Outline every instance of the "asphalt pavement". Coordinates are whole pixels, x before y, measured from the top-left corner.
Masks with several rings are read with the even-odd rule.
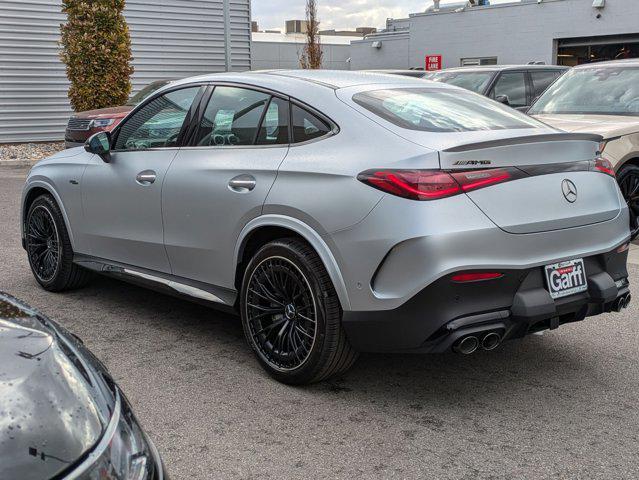
[[[89,287],[72,293],[52,294],[40,290],[32,276],[19,237],[19,198],[27,169],[0,167],[0,289],[23,299],[80,336],[91,350],[107,365],[131,401],[139,418],[160,451],[173,480],[220,479],[357,479],[361,478],[498,479],[635,479],[639,473],[639,267],[630,265],[634,304],[621,314],[609,314],[501,346],[497,351],[464,357],[451,354],[436,356],[390,355],[362,355],[354,368],[340,379],[300,389],[277,384],[262,371],[245,344],[238,319],[194,304],[106,278],[96,278]]]

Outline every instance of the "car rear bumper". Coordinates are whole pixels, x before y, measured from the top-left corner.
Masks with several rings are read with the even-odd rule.
[[[556,328],[562,324],[583,320],[587,317],[615,310],[619,299],[625,299],[629,294],[626,264],[628,252],[615,249],[607,253],[584,258],[589,291],[555,300],[551,298],[546,287],[543,267],[506,270],[502,278],[468,283],[456,283],[451,280],[452,274],[446,275],[424,289],[403,305],[393,310],[373,311],[344,311],[343,325],[351,344],[361,352],[396,352],[439,353],[451,350],[461,338],[472,335],[480,338],[491,332],[498,333],[501,340],[519,338],[537,331]]]

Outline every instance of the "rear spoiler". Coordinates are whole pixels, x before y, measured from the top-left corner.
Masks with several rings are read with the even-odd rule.
[[[601,135],[585,133],[552,133],[546,134],[516,137],[479,142],[472,143],[456,146],[441,151],[444,152],[456,153],[497,147],[537,143],[543,143],[557,141],[589,141],[599,143],[604,140]]]

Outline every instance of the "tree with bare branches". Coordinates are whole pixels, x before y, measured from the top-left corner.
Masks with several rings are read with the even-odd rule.
[[[322,61],[323,53],[321,48],[319,30],[319,22],[317,12],[317,5],[316,0],[306,0],[306,21],[307,25],[306,38],[306,42],[300,60],[300,64],[303,69],[320,69],[322,65]]]

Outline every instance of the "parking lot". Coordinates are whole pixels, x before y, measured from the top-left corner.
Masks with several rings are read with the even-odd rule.
[[[0,167],[0,289],[19,297],[79,335],[92,351],[107,365],[132,402],[138,416],[163,455],[172,479],[257,478],[527,478],[636,478],[639,466],[639,300],[621,314],[610,314],[505,345],[495,352],[461,356],[363,355],[350,373],[334,381],[298,389],[275,383],[263,373],[244,342],[239,320],[216,311],[106,278],[96,278],[88,288],[67,294],[50,294],[36,287],[19,240],[19,199],[26,168]],[[634,297],[638,300],[639,267],[630,265]]]

